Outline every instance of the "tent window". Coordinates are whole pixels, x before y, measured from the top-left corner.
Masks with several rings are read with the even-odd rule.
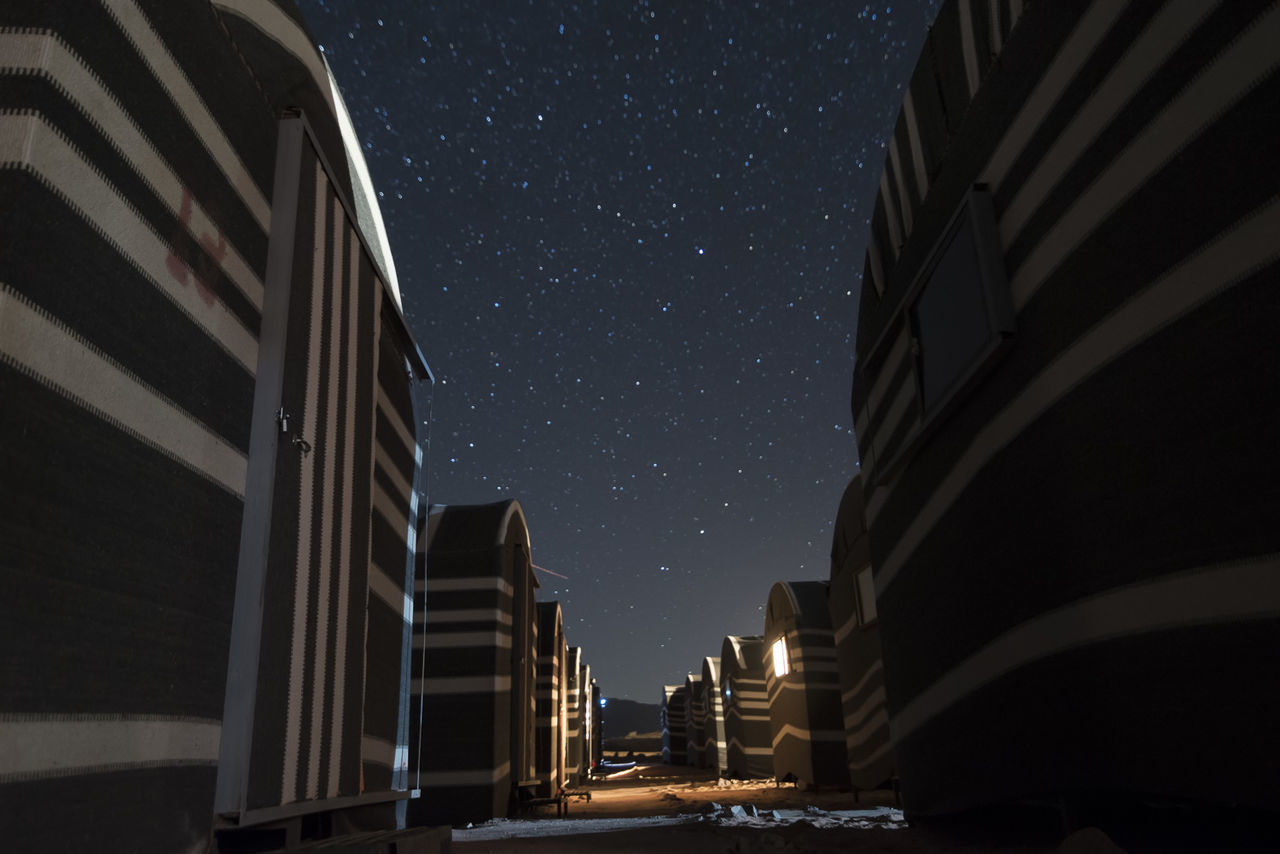
[[[932,416],[990,359],[998,346],[1013,330],[1012,312],[989,195],[976,189],[965,199],[944,237],[932,253],[934,260],[911,307],[910,316],[917,347],[917,366],[922,406],[926,417]]]
[[[784,636],[777,639],[772,646],[773,669],[776,678],[780,678],[788,674],[790,670],[786,641]]]
[[[871,567],[867,566],[857,574],[856,579],[858,594],[859,616],[859,623],[864,625],[876,619],[877,615],[873,575]]]
[[[910,332],[915,399],[910,401],[910,389],[903,389],[894,419],[883,418],[881,425],[860,441],[863,471],[874,470],[880,483],[892,475],[960,404],[1004,352],[1015,331],[1014,313],[992,201],[986,188],[976,185],[964,198],[894,310],[894,316],[865,355],[862,369],[867,380],[874,382],[887,367],[885,363],[905,324]],[[897,429],[912,420],[916,423],[904,431]],[[908,411],[912,403],[917,408],[913,415]]]
[[[920,377],[925,411],[932,411],[982,354],[992,336],[984,299],[984,291],[977,249],[970,237],[968,217],[963,217],[950,245],[945,248],[938,263],[915,305],[914,317],[920,348]]]

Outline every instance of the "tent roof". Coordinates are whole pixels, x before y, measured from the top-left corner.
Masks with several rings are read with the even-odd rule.
[[[429,509],[429,548],[433,551],[465,551],[493,548],[505,545],[521,545],[530,550],[527,524],[521,505],[516,499],[489,504],[469,505],[431,505]]]
[[[766,611],[765,638],[775,637],[779,632],[775,627],[784,626],[798,630],[831,630],[831,624],[827,593],[829,586],[828,581],[799,581],[795,582],[776,582],[770,592]]]
[[[834,528],[831,556],[833,575],[855,549],[860,552],[866,551],[869,558],[869,544],[865,542],[867,538],[867,529],[865,517],[865,501],[863,492],[861,474],[854,476],[844,490],[837,512]]]
[[[744,672],[763,676],[763,653],[764,641],[762,636],[726,636],[723,641],[720,662],[722,676]]]

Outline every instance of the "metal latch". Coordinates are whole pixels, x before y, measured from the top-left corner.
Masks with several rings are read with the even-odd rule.
[[[293,434],[290,439],[292,445],[299,448],[304,455],[309,454],[312,449],[311,444],[297,434]],[[279,425],[281,434],[288,434],[288,421],[290,416],[286,413],[283,407],[278,409],[276,418]]]

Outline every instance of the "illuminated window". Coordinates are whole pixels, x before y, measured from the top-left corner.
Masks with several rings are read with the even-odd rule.
[[[789,661],[785,636],[777,639],[772,646],[773,667],[776,678],[781,678],[789,673]]]

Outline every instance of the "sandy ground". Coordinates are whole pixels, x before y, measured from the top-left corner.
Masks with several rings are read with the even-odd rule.
[[[1280,852],[1280,822],[1274,814],[1253,815],[1203,806],[1192,812],[1149,811],[1142,816],[1125,810],[1105,819],[1116,840],[1095,827],[1086,827],[1064,837],[1060,815],[1055,810],[1029,821],[1027,812],[1000,808],[979,822],[912,824],[894,809],[891,791],[864,792],[856,799],[852,792],[799,790],[791,785],[775,786],[772,782],[720,785],[709,772],[657,764],[640,766],[584,788],[591,793],[591,802],[571,800],[568,818],[558,818],[551,807],[520,821],[487,823],[472,831],[454,830],[452,850],[458,854],[551,854],[810,854],[854,852],[861,854],[1200,854]],[[752,805],[762,814],[779,809],[787,820],[802,818],[799,812],[811,806],[821,811],[789,824],[769,818],[733,818],[727,808]],[[851,809],[869,811],[850,816]]]
[[[712,802],[726,806],[753,804],[760,810],[799,809],[812,805],[826,810],[893,805],[893,794],[886,791],[862,793],[855,802],[853,793],[832,791],[802,791],[790,784],[776,785],[772,782],[733,783],[726,787],[717,785],[714,773],[691,768],[656,764],[639,766],[590,785],[591,801],[571,800],[570,817],[577,818],[635,817],[697,813]]]
[[[719,786],[710,774],[692,769],[657,765],[643,766],[590,786],[591,802],[572,800],[568,818],[557,818],[551,808],[534,817],[534,824],[510,828],[525,835],[518,838],[468,840],[466,831],[455,831],[452,850],[458,854],[545,852],[627,854],[631,852],[670,854],[748,854],[755,852],[787,854],[839,852],[865,852],[869,854],[1003,854],[1053,852],[1061,850],[1064,854],[1115,854],[1120,850],[1096,838],[1086,847],[1061,845],[1061,838],[1017,843],[996,839],[954,839],[914,827],[898,829],[818,828],[806,823],[761,827],[724,826],[711,821],[698,821],[696,815],[714,810],[712,806],[753,805],[760,811],[814,807],[829,811],[892,806],[893,793],[885,791],[864,793],[856,800],[851,792],[801,791],[790,785],[762,784]],[[605,832],[574,833],[575,823],[587,830],[601,822],[591,820],[666,816],[665,823],[647,826],[630,826]],[[559,832],[554,836],[530,835],[544,832]]]

